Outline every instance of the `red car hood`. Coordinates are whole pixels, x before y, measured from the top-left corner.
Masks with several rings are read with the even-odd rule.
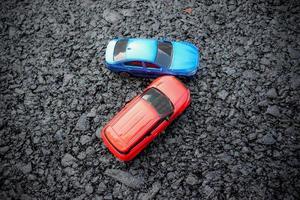
[[[119,113],[105,129],[105,135],[112,145],[119,151],[125,153],[129,151],[132,147],[142,139],[143,139],[145,135],[148,131],[160,118],[158,114],[151,105],[144,100],[140,98],[137,102],[127,108],[122,109]]]

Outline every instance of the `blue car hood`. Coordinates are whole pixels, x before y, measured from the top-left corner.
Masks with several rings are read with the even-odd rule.
[[[197,70],[199,55],[197,47],[196,47],[192,44],[184,42],[172,42],[173,46],[173,59],[171,64],[170,69],[176,71],[186,73]]]

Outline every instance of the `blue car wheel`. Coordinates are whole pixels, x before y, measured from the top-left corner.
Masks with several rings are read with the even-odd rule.
[[[127,72],[121,72],[118,74],[122,77],[127,78],[131,76],[131,74]]]

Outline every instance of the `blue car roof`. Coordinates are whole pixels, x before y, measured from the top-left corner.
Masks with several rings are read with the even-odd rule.
[[[126,60],[132,60],[145,61],[154,62],[157,52],[157,42],[156,40],[146,39],[129,39],[126,51]]]

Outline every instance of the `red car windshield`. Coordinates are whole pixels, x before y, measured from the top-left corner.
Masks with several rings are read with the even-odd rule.
[[[172,113],[173,113],[173,106],[169,99],[162,93],[158,90],[154,88],[151,88],[145,92],[142,97],[145,100],[153,106],[160,116],[162,118],[168,116]]]

